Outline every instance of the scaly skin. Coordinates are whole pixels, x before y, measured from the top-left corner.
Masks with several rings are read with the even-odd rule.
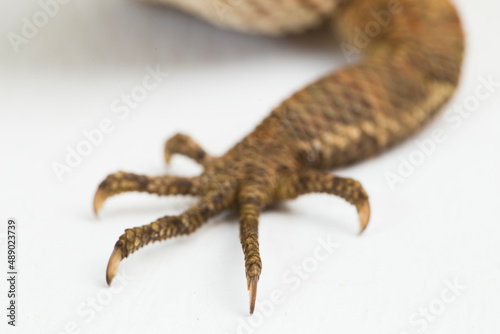
[[[100,184],[94,200],[94,208],[96,213],[108,197],[127,191],[146,192],[159,195],[187,194],[200,196],[200,202],[180,215],[163,217],[148,225],[126,230],[116,244],[108,265],[107,280],[110,284],[121,260],[149,243],[192,233],[210,218],[226,209],[235,208],[240,212],[240,237],[245,259],[247,281],[250,292],[250,313],[254,310],[257,285],[262,268],[258,239],[258,220],[260,212],[269,204],[313,192],[322,192],[339,196],[357,208],[362,231],[367,226],[370,214],[368,198],[360,183],[354,180],[335,176],[324,171],[370,157],[401,141],[420,129],[452,95],[458,83],[464,48],[464,38],[457,13],[448,0],[401,1],[399,10],[391,15],[391,21],[370,39],[369,45],[363,49],[366,55],[360,63],[333,73],[311,84],[284,101],[250,134],[221,157],[211,157],[189,137],[179,134],[167,141],[164,154],[167,163],[173,154],[183,154],[204,165],[204,172],[199,177],[187,178],[171,176],[151,177],[120,172],[109,176]],[[343,2],[336,7],[334,1],[319,0],[324,6],[311,6],[313,0],[303,0],[298,10],[308,8],[336,9],[332,25],[344,42],[357,47],[356,26],[362,30],[376,20],[371,11],[387,10],[388,0],[355,0]],[[293,24],[283,25],[274,20],[268,20],[267,33],[284,32],[276,28],[286,26],[288,30],[293,30]],[[231,23],[247,30],[250,20],[235,20]],[[234,15],[251,15],[249,7],[241,6]],[[261,9],[253,14],[262,16],[265,23],[269,12]],[[260,0],[248,0],[245,4],[260,3]],[[259,25],[255,31],[263,31]]]

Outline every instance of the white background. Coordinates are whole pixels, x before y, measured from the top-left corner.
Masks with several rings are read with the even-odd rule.
[[[258,307],[253,319],[248,317],[248,297],[236,214],[230,212],[217,217],[192,236],[146,247],[123,262],[119,272],[126,275],[126,286],[116,283],[114,294],[105,286],[105,267],[115,241],[125,228],[144,224],[167,214],[177,214],[194,202],[194,198],[159,198],[142,194],[124,194],[106,202],[98,220],[92,214],[91,203],[96,186],[108,173],[123,170],[140,173],[194,175],[202,170],[187,158],[175,157],[170,168],[164,164],[162,150],[165,139],[179,131],[190,134],[213,154],[222,154],[246,134],[284,98],[316,78],[347,63],[327,32],[315,32],[297,37],[278,39],[243,35],[214,28],[187,15],[165,8],[124,0],[70,1],[16,53],[7,38],[9,32],[20,34],[23,17],[30,18],[41,9],[35,1],[0,1],[0,30],[0,191],[1,233],[5,233],[7,218],[13,216],[19,221],[19,326],[8,333],[61,333],[75,325],[78,333],[237,333],[273,333],[277,332],[414,334],[423,327],[419,308],[438,307],[448,280],[466,288],[431,321],[427,321],[426,333],[492,333],[500,327],[500,234],[499,201],[500,87],[455,128],[444,117],[446,111],[474,95],[480,76],[500,81],[498,32],[500,5],[496,0],[457,1],[467,33],[468,46],[461,86],[451,103],[420,134],[387,153],[336,173],[361,180],[371,197],[372,219],[366,232],[359,237],[356,211],[339,199],[324,195],[311,195],[273,207],[261,216],[260,241],[264,268],[259,285],[258,302],[268,305],[273,291],[283,291],[283,301],[264,314]],[[110,118],[114,127],[81,163],[59,183],[51,164],[65,161],[68,145],[74,149],[85,138],[81,131],[96,128],[103,118]],[[427,140],[436,129],[444,129],[447,139],[407,178],[391,191],[384,174],[397,171],[400,161],[419,149],[415,140]],[[170,73],[124,120],[112,111],[111,103],[141,84],[148,66]],[[335,253],[316,266],[298,288],[283,278],[294,265],[310,264],[316,248],[329,237],[339,245]],[[6,328],[6,281],[0,279],[1,328]],[[5,239],[0,250],[1,272],[6,272]],[[98,312],[86,304],[96,299]],[[418,327],[408,321],[421,319]]]

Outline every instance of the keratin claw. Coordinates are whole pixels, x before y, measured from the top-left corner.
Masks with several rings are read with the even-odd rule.
[[[98,189],[95,194],[93,204],[93,209],[96,216],[97,216],[99,211],[102,207],[103,204],[107,197],[103,190],[99,188]]]
[[[115,247],[112,253],[108,262],[106,274],[106,281],[108,285],[111,285],[111,283],[113,279],[116,275],[118,268],[123,256],[122,257],[122,252],[120,248]]]
[[[359,220],[361,227],[360,234],[365,230],[369,222],[370,218],[370,208],[368,200],[367,200],[357,205],[356,205],[358,213],[359,219]]]
[[[254,312],[256,300],[257,290],[257,286],[259,278],[256,275],[255,278],[254,276],[250,282],[249,280],[249,285],[248,290],[249,288],[250,306],[250,314],[253,314]]]

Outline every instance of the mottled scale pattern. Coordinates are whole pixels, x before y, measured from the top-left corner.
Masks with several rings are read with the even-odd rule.
[[[224,20],[217,22],[220,26],[268,34],[276,34],[301,31],[325,21],[329,23],[343,46],[355,46],[366,55],[359,63],[340,69],[308,85],[281,103],[253,131],[221,157],[213,157],[189,136],[178,133],[165,143],[164,155],[167,163],[175,153],[187,156],[204,166],[203,174],[192,178],[169,176],[152,177],[121,172],[108,176],[100,185],[93,201],[96,213],[107,198],[130,190],[160,195],[193,195],[201,197],[199,203],[178,216],[166,216],[150,224],[126,230],[115,245],[107,270],[108,284],[112,280],[122,259],[149,243],[192,233],[212,217],[226,209],[239,210],[240,235],[250,296],[250,313],[254,309],[258,281],[263,267],[259,251],[258,231],[259,215],[270,204],[309,193],[325,193],[341,197],[357,209],[361,230],[366,229],[370,215],[369,198],[359,181],[330,174],[328,170],[374,156],[417,132],[452,95],[458,85],[464,49],[464,37],[456,10],[448,0],[353,0],[349,1],[309,0],[285,0],[275,1],[253,0],[220,0],[233,5]],[[210,0],[187,1],[162,0],[183,8],[212,22],[217,21],[217,16],[205,7],[219,2]],[[359,47],[359,32],[376,22],[373,14],[393,8],[389,24],[379,26],[380,31],[369,38],[369,42]]]
[[[336,0],[215,0],[141,0],[146,2],[160,3],[179,8],[203,19],[217,26],[236,30],[247,33],[262,34],[276,36],[303,31],[319,25],[329,18],[340,0]]]

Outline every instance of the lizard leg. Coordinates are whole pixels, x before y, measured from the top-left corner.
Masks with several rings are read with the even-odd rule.
[[[109,285],[115,277],[120,261],[139,249],[153,242],[160,241],[179,236],[187,235],[194,232],[210,218],[219,213],[226,208],[230,200],[230,196],[224,196],[219,192],[211,192],[204,196],[200,202],[180,215],[176,216],[166,216],[146,225],[126,230],[119,238],[115,245],[109,260],[106,272],[106,280]]]
[[[298,179],[294,180],[295,184],[293,188],[295,193],[291,196],[297,196],[309,193],[326,193],[338,196],[342,198],[357,208],[362,233],[364,231],[368,224],[370,216],[370,208],[367,194],[360,183],[358,181],[348,178],[339,177],[329,173],[317,170],[308,170],[300,173]]]
[[[256,197],[250,193],[245,195],[245,192],[242,197],[240,194],[240,237],[245,259],[245,266],[247,282],[247,287],[249,291],[250,303],[250,314],[253,314],[256,300],[257,286],[262,267],[262,263],[259,252],[258,231],[258,219],[262,206],[262,202],[259,197]]]
[[[169,164],[173,154],[181,154],[186,156],[194,160],[200,164],[205,167],[214,158],[207,154],[205,150],[190,137],[186,135],[178,133],[166,141],[164,151],[165,161]]]
[[[93,204],[96,215],[106,199],[112,196],[125,192],[145,192],[160,195],[175,195],[179,194],[186,195],[198,195],[201,191],[201,187],[199,178],[194,178],[171,176],[164,176],[152,177],[148,176],[122,172],[109,175],[99,186],[95,195]]]

